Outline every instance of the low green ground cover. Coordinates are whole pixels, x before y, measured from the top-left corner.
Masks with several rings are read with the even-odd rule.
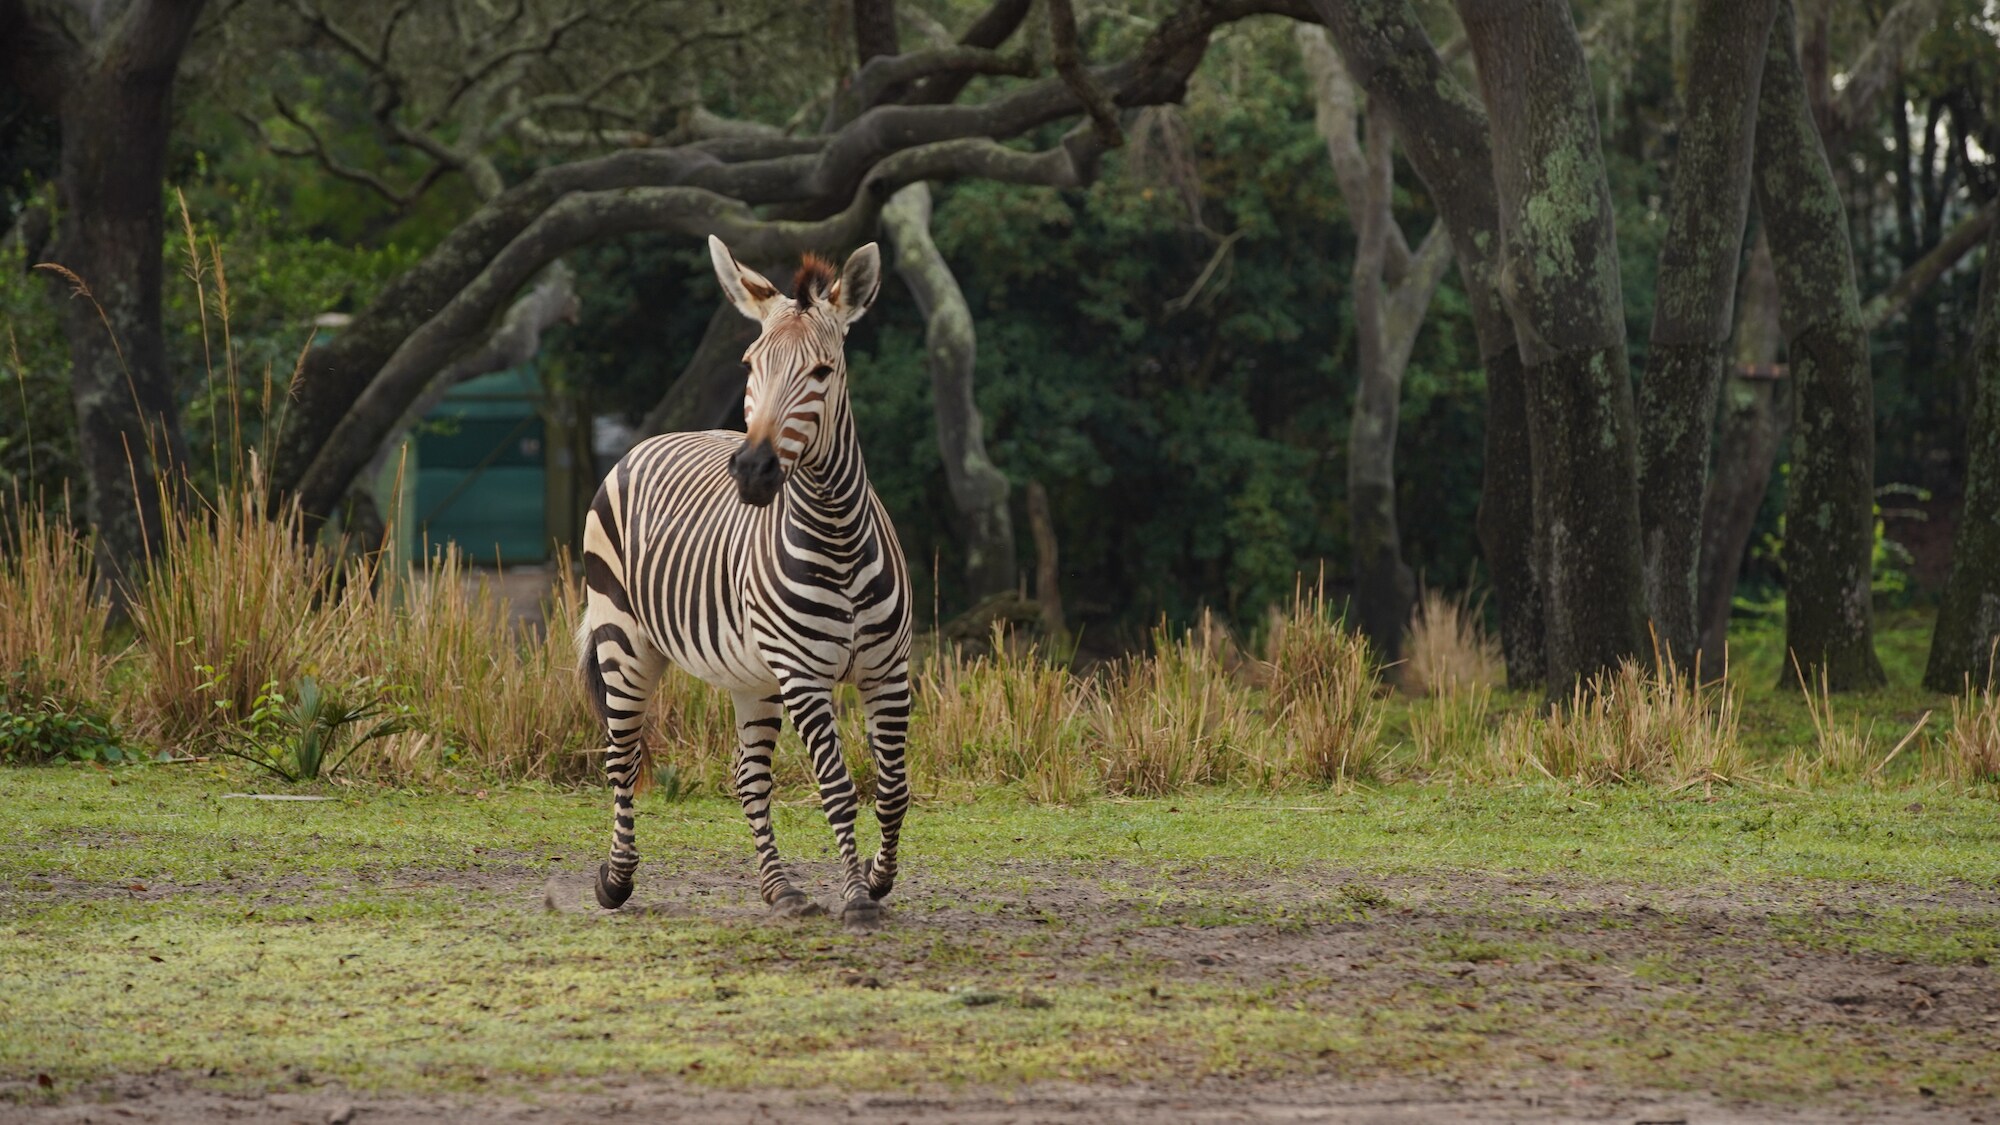
[[[235,1088],[330,1080],[361,1090],[501,1090],[561,1076],[667,1075],[719,1086],[855,1087],[1324,1074],[1597,1083],[1703,1090],[1749,1099],[1982,1098],[1994,1087],[2000,994],[2000,824],[1991,801],[1934,786],[1710,789],[1407,786],[1267,796],[1221,790],[1150,800],[1036,806],[1009,794],[917,808],[890,925],[875,936],[848,936],[829,920],[769,921],[754,904],[747,832],[732,801],[643,797],[638,911],[545,910],[544,877],[580,891],[609,834],[602,794],[535,785],[427,793],[363,785],[284,788],[325,802],[265,802],[225,796],[265,782],[239,770],[197,765],[110,770],[77,766],[0,772],[0,1075],[49,1075],[53,1094],[23,1084],[15,1097],[54,1096],[111,1075],[168,1071]],[[779,810],[780,845],[828,893],[827,833],[815,807],[799,802]]]

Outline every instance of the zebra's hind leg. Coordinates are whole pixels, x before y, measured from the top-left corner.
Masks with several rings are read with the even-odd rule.
[[[620,623],[595,621],[599,607],[594,594],[586,612],[584,642],[580,661],[589,704],[603,722],[609,742],[604,764],[614,791],[614,834],[608,859],[599,867],[595,887],[597,902],[606,909],[617,909],[630,897],[638,858],[635,830],[634,796],[644,755],[642,742],[646,711],[666,661],[648,641]]]
[[[911,798],[905,749],[911,708],[911,696],[907,664],[902,662],[886,677],[860,685],[875,768],[875,809],[881,836],[880,851],[865,864],[863,874],[868,895],[876,901],[885,898],[893,887],[897,871],[897,850],[902,823]]]
[[[834,833],[844,869],[841,920],[849,930],[873,930],[880,922],[880,907],[868,891],[855,840],[854,824],[858,805],[858,792],[843,757],[830,684],[795,678],[784,684],[784,703],[811,759],[825,815]]]
[[[734,775],[735,788],[752,830],[759,868],[761,896],[777,915],[793,917],[824,913],[823,909],[792,885],[779,859],[770,812],[773,754],[782,723],[783,712],[781,696],[733,693],[738,732],[738,744]]]

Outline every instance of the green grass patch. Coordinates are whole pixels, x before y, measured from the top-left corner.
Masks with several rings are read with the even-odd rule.
[[[529,784],[458,793],[308,785],[323,802],[260,802],[224,796],[258,783],[246,773],[189,766],[116,771],[74,767],[0,772],[0,1074],[50,1074],[61,1092],[110,1074],[176,1071],[243,1088],[280,1087],[301,1075],[376,1091],[520,1089],[564,1077],[673,1076],[711,1085],[870,1088],[1092,1079],[1159,1080],[1336,1072],[1353,1078],[1565,1075],[1755,1098],[1816,1098],[1925,1085],[1957,1097],[1991,1073],[1978,1044],[1920,1024],[1806,1034],[1763,1013],[1727,984],[1753,963],[1746,941],[1817,954],[1975,967],[1996,956],[1997,914],[1977,904],[2000,883],[2000,828],[1990,802],[1945,792],[1606,789],[1397,787],[1272,797],[1223,792],[1050,808],[1004,791],[969,803],[918,806],[909,825],[903,909],[882,934],[852,938],[824,919],[792,924],[702,910],[601,917],[540,909],[541,873],[593,869],[610,829],[604,795]],[[640,884],[688,868],[748,870],[749,836],[733,801],[642,798]],[[1763,896],[1782,903],[1760,933],[1717,931],[1713,955],[1690,961],[1674,904],[1641,919],[1604,902],[1655,897],[1687,903]],[[1222,964],[1247,934],[1316,957],[1368,926],[1378,935],[1364,958],[1260,974],[1206,969],[1166,939],[1189,935]],[[800,803],[779,810],[780,843],[790,858],[822,861],[831,849],[819,811]],[[1591,1004],[1564,964],[1648,982],[1642,1003]],[[1905,904],[1872,913],[1798,907],[1859,887]],[[1037,904],[1038,890],[1075,884],[1097,888],[1097,905]],[[941,929],[930,913],[954,905],[992,923]],[[938,885],[974,889],[940,904]]]

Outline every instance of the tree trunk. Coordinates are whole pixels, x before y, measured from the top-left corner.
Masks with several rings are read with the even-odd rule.
[[[1357,350],[1357,385],[1350,429],[1347,475],[1351,544],[1354,555],[1355,601],[1362,630],[1386,668],[1400,662],[1402,637],[1415,599],[1415,578],[1401,556],[1396,504],[1394,460],[1400,405],[1400,389],[1409,349],[1396,358],[1389,334],[1389,295],[1384,276],[1392,187],[1392,141],[1386,111],[1376,108],[1368,112],[1367,163],[1362,198],[1348,200],[1359,227],[1359,243],[1352,271]]]
[[[895,248],[895,266],[914,296],[926,322],[925,350],[932,383],[940,457],[964,539],[966,580],[973,600],[1014,589],[1016,582],[1015,541],[1008,501],[1009,485],[1006,477],[991,461],[984,446],[983,421],[973,396],[976,338],[970,310],[955,279],[930,235],[931,199],[929,186],[915,183],[897,192],[882,212],[883,226]]]
[[[1557,0],[1515,4],[1461,0],[1460,6],[1492,125],[1492,164],[1501,220],[1503,265],[1500,284],[1527,369],[1538,533],[1543,547],[1548,683],[1555,695],[1640,653],[1644,635],[1634,410],[1624,336],[1615,231],[1589,75],[1567,4]]]
[[[1994,226],[1988,238],[1982,272],[1973,357],[1973,404],[1968,436],[1966,491],[1954,545],[1952,568],[1940,607],[1925,676],[1925,686],[1936,691],[1953,692],[1993,685],[1996,675],[1995,645],[2000,645],[2000,224]]]
[[[1874,412],[1866,333],[1862,323],[1844,210],[1808,104],[1790,1],[1782,0],[1769,42],[1756,129],[1756,177],[1759,206],[1772,248],[1795,401],[1785,552],[1787,592],[1786,635],[1788,651],[1807,675],[1841,691],[1877,688],[1887,679],[1873,647],[1870,572],[1873,531]],[[1794,676],[1789,660],[1783,678]]]
[[[1487,384],[1483,489],[1478,516],[1478,534],[1495,591],[1509,684],[1519,690],[1542,681],[1546,673],[1543,582],[1536,542],[1531,446],[1524,367],[1514,331],[1498,294],[1500,228],[1485,112],[1471,94],[1451,77],[1406,0],[1312,0],[1312,8],[1331,34],[1347,68],[1371,99],[1390,114],[1402,134],[1407,160],[1436,199],[1470,304]]]
[[[1414,257],[1392,215],[1394,130],[1387,104],[1379,98],[1369,101],[1365,144],[1357,127],[1361,113],[1353,84],[1323,28],[1299,24],[1295,35],[1315,91],[1317,123],[1358,235],[1352,274],[1358,376],[1348,444],[1347,483],[1356,606],[1362,629],[1385,667],[1397,664],[1415,596],[1415,580],[1401,554],[1394,466],[1402,381],[1412,347],[1448,260],[1442,223],[1432,231]]]
[[[1728,629],[1737,581],[1780,449],[1789,431],[1792,410],[1790,381],[1777,366],[1783,341],[1778,319],[1776,281],[1767,239],[1760,230],[1740,287],[1733,369],[1724,376],[1714,466],[1704,498],[1699,605],[1702,674],[1719,676],[1726,668]]]
[[[742,356],[759,335],[759,325],[745,317],[726,301],[720,301],[695,352],[660,401],[645,415],[640,428],[642,435],[723,428],[742,418],[746,379]]]
[[[1775,13],[1773,0],[1701,0],[1695,13],[1689,51],[1703,62],[1698,79],[1687,83],[1669,201],[1669,224],[1659,261],[1650,352],[1640,389],[1640,520],[1647,605],[1661,651],[1685,669],[1695,660],[1700,631],[1697,611],[1702,505],[1718,386],[1729,349],[1732,306],[1750,190],[1756,108],[1765,50]]]
[[[1068,648],[1068,633],[1060,589],[1059,551],[1049,499],[1046,491],[1039,481],[1029,481],[1026,491],[1026,507],[1037,558],[1035,597],[1041,614],[1044,636],[1060,651]]]
[[[72,276],[61,283],[76,294],[65,303],[65,332],[70,348],[78,446],[88,487],[87,516],[96,533],[100,570],[119,587],[130,587],[160,536],[162,495],[178,488],[188,460],[161,325],[164,223],[161,198],[175,73],[201,5],[198,0],[135,2],[93,45],[77,50],[56,97],[62,137],[59,183],[61,219],[52,259]]]

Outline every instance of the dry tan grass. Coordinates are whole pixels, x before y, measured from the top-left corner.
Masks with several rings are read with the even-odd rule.
[[[305,538],[296,510],[269,514],[261,503],[262,488],[252,486],[215,511],[165,504],[163,542],[154,547],[151,569],[132,599],[131,612],[145,666],[141,701],[147,730],[171,744],[204,738],[243,720],[268,684],[286,689],[302,676],[346,661],[348,615],[339,608],[337,572],[329,553],[315,550]]]
[[[954,645],[941,649],[916,678],[917,704],[910,745],[912,783],[919,794],[989,784],[1017,784],[1033,801],[1069,803],[1098,787],[1088,743],[1091,685],[1044,659],[1034,647],[1020,649],[1007,643],[996,628],[991,654],[968,658]]]
[[[578,586],[564,562],[546,612],[547,628],[536,629],[516,623],[507,605],[484,577],[469,583],[461,554],[448,548],[437,553],[427,573],[383,576],[371,590],[349,583],[350,600],[361,603],[347,613],[350,669],[365,669],[392,684],[408,685],[418,729],[436,739],[443,765],[464,765],[501,776],[574,781],[597,777],[599,759],[587,752],[600,748],[604,738],[586,703],[575,672],[574,625],[582,613]]]
[[[671,665],[660,678],[652,705],[647,737],[657,776],[687,792],[704,791],[725,796],[734,795],[733,769],[738,739],[733,704],[727,693],[704,683]]]
[[[2000,783],[2000,694],[1990,680],[1981,689],[1968,682],[1964,691],[1951,702],[1951,725],[1939,740],[1938,747],[1927,768],[1928,773],[1960,786],[1969,787]]]
[[[1505,666],[1498,640],[1486,632],[1480,622],[1479,607],[1464,594],[1454,598],[1435,590],[1423,590],[1405,641],[1403,662],[1397,670],[1402,689],[1415,696],[1447,695],[1458,690],[1494,689],[1505,684]]]
[[[1463,688],[1411,705],[1408,715],[1417,766],[1426,771],[1444,771],[1458,768],[1465,763],[1478,761],[1486,752],[1487,743],[1494,733],[1494,690],[1481,685]]]
[[[1835,716],[1834,700],[1824,667],[1817,682],[1803,672],[1794,659],[1794,669],[1815,734],[1813,745],[1793,748],[1779,766],[1787,783],[1804,788],[1829,782],[1862,780],[1879,784],[1889,766],[1911,746],[1928,723],[1932,713],[1927,710],[1893,746],[1878,737],[1873,721],[1866,730],[1859,730]]]
[[[105,633],[108,607],[96,591],[97,581],[89,543],[75,535],[65,524],[15,499],[11,521],[0,525],[0,675],[18,676],[17,690],[30,697],[111,704],[123,696],[111,690],[110,675],[118,656],[107,649]],[[129,719],[123,708],[112,708],[121,720]]]
[[[1270,732],[1281,771],[1308,781],[1342,783],[1384,775],[1387,755],[1381,740],[1383,709],[1376,697],[1377,675],[1366,641],[1345,627],[1319,588],[1298,588],[1289,611],[1274,620],[1266,645],[1266,677],[1276,727]]]
[[[1237,780],[1264,763],[1269,720],[1260,714],[1250,690],[1228,672],[1235,646],[1220,627],[1206,614],[1198,628],[1174,636],[1164,626],[1154,631],[1152,657],[1127,661],[1108,675],[1092,701],[1092,731],[1106,786],[1111,792],[1133,796],[1169,794],[1195,786]]]
[[[1587,784],[1646,781],[1678,785],[1738,781],[1750,776],[1739,734],[1739,705],[1735,693],[1725,686],[1701,687],[1669,665],[1662,673],[1630,661],[1586,684],[1579,684],[1566,705],[1546,713],[1509,716],[1489,745],[1485,773],[1502,777],[1535,774]]]

